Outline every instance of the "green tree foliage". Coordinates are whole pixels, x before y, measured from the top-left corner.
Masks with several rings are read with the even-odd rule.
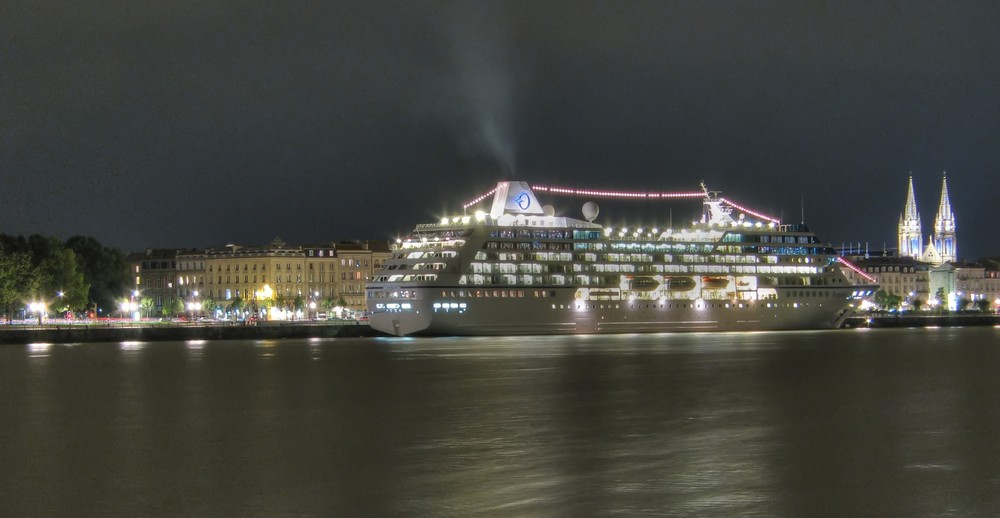
[[[146,317],[150,317],[155,306],[155,302],[153,298],[146,296],[142,296],[139,301],[139,306],[145,315]]]
[[[30,256],[26,253],[12,253],[0,248],[0,310],[6,317],[8,321],[13,318],[14,312],[24,305],[25,301],[33,295],[39,284],[39,270],[31,264]]]
[[[221,303],[215,299],[207,297],[202,300],[202,311],[209,316],[214,317],[217,310],[221,309]]]
[[[935,293],[935,298],[937,302],[937,307],[936,305],[937,312],[942,313],[947,310],[947,300],[945,292],[943,287],[939,287]]]
[[[77,266],[75,253],[57,238],[35,235],[29,237],[0,235],[0,247],[10,252],[25,254],[29,259],[33,267],[37,269],[37,285],[30,297],[47,303],[52,310],[59,312],[84,309],[87,304],[89,286]]]
[[[90,285],[89,296],[90,303],[102,309],[104,314],[115,311],[117,305],[115,301],[126,294],[129,286],[128,272],[125,262],[125,255],[121,250],[104,247],[95,238],[84,236],[75,236],[67,239],[66,246],[75,252],[79,272],[83,274],[85,281]]]
[[[185,310],[181,300],[172,296],[167,296],[163,302],[162,313],[164,317],[174,317],[180,314]]]
[[[90,287],[83,275],[78,269],[75,253],[57,240],[53,240],[46,256],[40,260],[38,265],[42,276],[40,288],[44,298],[48,299],[54,295],[62,292],[62,296],[52,300],[55,305],[50,306],[60,312],[68,310],[84,310],[87,304]]]
[[[875,293],[874,300],[875,304],[884,310],[890,311],[891,310],[897,310],[901,307],[902,300],[901,296],[893,295],[881,289]]]

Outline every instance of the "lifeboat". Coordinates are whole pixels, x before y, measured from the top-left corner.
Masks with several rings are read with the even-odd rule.
[[[727,287],[729,283],[729,279],[726,277],[721,277],[703,276],[702,279],[702,285],[704,289],[723,289]]]
[[[629,289],[636,291],[647,292],[652,291],[658,288],[660,284],[655,278],[649,277],[636,277],[628,279],[628,283]]]
[[[666,286],[669,291],[689,291],[695,288],[696,286],[694,279],[687,277],[671,277],[666,280]]]

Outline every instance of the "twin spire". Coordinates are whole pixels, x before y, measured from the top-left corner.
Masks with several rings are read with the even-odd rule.
[[[898,231],[899,257],[913,257],[921,261],[939,264],[945,262],[957,260],[955,231],[956,227],[954,215],[952,211],[948,192],[946,172],[943,176],[940,202],[934,225],[934,234],[929,237],[926,247],[921,247],[922,237],[920,217],[916,207],[915,194],[912,173],[909,178],[906,204],[903,212],[900,216]]]

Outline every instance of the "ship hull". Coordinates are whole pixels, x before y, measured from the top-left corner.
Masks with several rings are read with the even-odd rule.
[[[375,312],[370,315],[370,324],[375,329],[391,335],[512,335],[646,333],[715,331],[749,331],[839,328],[848,314],[849,303],[842,293],[828,294],[839,290],[825,290],[827,297],[810,297],[808,302],[773,303],[760,301],[739,303],[720,300],[701,301],[651,300],[617,301],[580,301],[572,299],[573,289],[555,290],[556,297],[518,299],[479,299],[463,302],[464,308],[450,307],[452,303],[445,301],[413,301],[408,310],[396,312]]]

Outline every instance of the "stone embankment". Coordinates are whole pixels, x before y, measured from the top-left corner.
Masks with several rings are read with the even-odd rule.
[[[1000,315],[976,313],[958,313],[956,314],[932,315],[893,315],[859,316],[850,317],[844,322],[844,327],[898,328],[921,327],[947,327],[1000,325]]]
[[[288,323],[282,322],[251,325],[221,323],[199,324],[156,324],[152,325],[112,323],[108,324],[72,325],[49,324],[40,326],[20,325],[0,325],[0,344],[58,343],[111,342],[134,341],[240,340],[385,336],[364,323],[314,323]]]

